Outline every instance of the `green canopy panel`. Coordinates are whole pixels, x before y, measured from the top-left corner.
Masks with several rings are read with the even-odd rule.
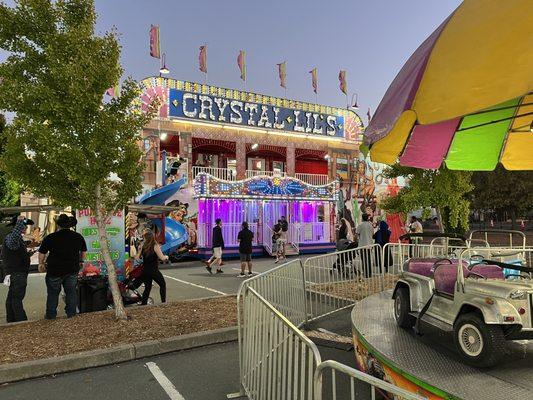
[[[514,114],[521,98],[516,98],[500,104],[491,108],[496,110],[489,112],[484,112],[464,117],[458,129],[455,134],[446,159],[446,165],[449,169],[456,170],[491,171],[495,169],[500,157],[500,154]],[[492,122],[503,119],[505,120],[498,122]]]

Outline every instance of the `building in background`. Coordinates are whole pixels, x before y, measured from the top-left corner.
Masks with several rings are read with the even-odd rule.
[[[201,84],[157,77],[142,80],[142,106],[145,111],[154,99],[159,100],[159,109],[156,117],[143,130],[143,148],[145,153],[146,167],[143,177],[145,192],[179,181],[181,189],[164,203],[176,205],[181,210],[176,217],[187,229],[187,246],[202,253],[211,248],[210,237],[215,218],[221,218],[226,245],[231,249],[237,247],[236,237],[241,223],[246,220],[255,234],[255,252],[272,251],[272,227],[282,215],[289,221],[289,250],[295,253],[326,251],[334,248],[336,216],[339,204],[339,183],[346,188],[357,181],[358,151],[363,127],[360,117],[351,110],[309,103]]]

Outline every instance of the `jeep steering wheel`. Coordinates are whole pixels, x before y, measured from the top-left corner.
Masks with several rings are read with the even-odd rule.
[[[470,269],[469,272],[468,278],[473,275],[479,278],[483,279],[487,279],[486,277],[478,273],[474,272],[473,273]]]

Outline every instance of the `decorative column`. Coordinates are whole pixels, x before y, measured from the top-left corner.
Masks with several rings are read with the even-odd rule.
[[[182,158],[187,160],[187,176],[188,186],[191,186],[193,181],[192,172],[193,161],[192,146],[192,136],[190,133],[186,133],[180,132],[179,135],[179,156]]]
[[[286,172],[288,176],[293,177],[295,176],[295,148],[294,143],[290,142],[289,143],[286,148]]]
[[[246,143],[243,137],[239,137],[236,141],[236,152],[237,180],[245,179],[246,175]]]

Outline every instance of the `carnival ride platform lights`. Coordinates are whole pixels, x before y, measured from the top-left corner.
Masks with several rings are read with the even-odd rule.
[[[161,141],[165,141],[168,137],[168,133],[165,132],[161,132],[159,135],[159,137]]]
[[[258,143],[254,143],[251,145],[251,149],[254,150],[256,150],[259,146],[259,144]]]

